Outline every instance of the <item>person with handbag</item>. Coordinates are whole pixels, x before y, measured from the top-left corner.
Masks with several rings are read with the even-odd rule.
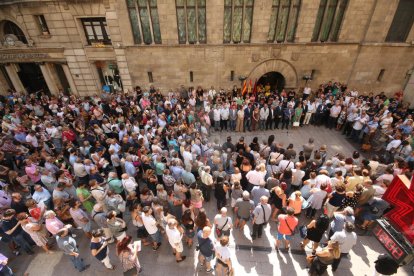
[[[306,245],[311,241],[313,242],[313,247],[312,245],[313,250],[312,252],[314,255],[324,234],[329,227],[329,217],[325,215],[321,215],[317,220],[313,220],[306,226],[306,230],[301,229],[301,235],[303,235],[302,233],[306,232],[303,242],[299,243],[303,251],[304,250]]]
[[[109,252],[108,241],[104,238],[105,234],[103,230],[101,229],[94,229],[96,230],[92,230],[92,236],[90,246],[92,256],[93,256],[97,259],[102,263],[103,263],[106,268],[110,270],[114,270],[115,266],[111,264],[111,262],[109,256]]]
[[[294,216],[295,212],[293,208],[287,206],[286,210],[286,214],[282,214],[278,216],[278,221],[279,221],[277,238],[276,243],[276,251],[279,251],[280,241],[284,240],[285,245],[285,249],[288,250],[290,249],[290,240],[292,240],[292,235],[293,237],[295,233],[295,229],[298,224],[298,219]]]
[[[197,236],[198,244],[195,251],[199,251],[198,258],[200,265],[206,267],[206,272],[212,272],[213,270],[211,266],[211,261],[214,259],[215,255],[215,250],[213,242],[209,237],[211,233],[211,229],[209,226],[205,226],[202,230],[198,231]]]
[[[216,231],[217,237],[219,238],[224,235],[224,236],[228,236],[230,235],[230,231],[233,225],[232,222],[232,218],[228,216],[227,215],[227,209],[226,207],[222,207],[220,211],[220,214],[217,214],[214,219],[214,223]]]
[[[229,237],[227,236],[222,236],[219,241],[219,244],[215,246],[216,257],[215,274],[217,276],[229,276],[234,274],[231,260],[230,255],[231,257],[230,251],[228,247],[229,241]]]
[[[253,222],[252,220],[253,229],[251,235],[253,241],[257,238],[255,237],[261,238],[264,226],[266,226],[270,218],[271,214],[271,207],[269,203],[268,205],[268,197],[263,195],[260,199],[260,203],[256,206],[253,212]]]

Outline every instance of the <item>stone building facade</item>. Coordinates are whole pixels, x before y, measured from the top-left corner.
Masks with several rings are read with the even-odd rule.
[[[100,93],[103,88],[131,90],[136,84],[146,88],[151,84],[165,92],[181,85],[230,88],[234,85],[240,86],[242,78],[254,81],[271,72],[277,72],[285,87],[299,89],[305,85],[304,75],[313,77],[309,84],[314,88],[319,84],[328,80],[346,82],[350,88],[355,88],[362,92],[380,92],[393,93],[399,89],[404,89],[414,96],[414,31],[412,17],[405,15],[409,20],[399,42],[389,37],[397,15],[405,10],[398,6],[406,0],[233,0],[63,0],[42,0],[36,1],[20,0],[2,0],[0,4],[0,93],[5,93],[9,87],[18,91],[45,89],[54,94],[61,90],[83,96]],[[201,43],[181,43],[183,26],[187,28],[187,36],[190,41],[190,19],[184,21],[179,15],[179,5],[185,5],[188,18],[193,1],[205,8],[205,40]],[[241,34],[249,41],[224,43],[224,34],[228,31],[226,9],[232,10],[232,32],[237,31],[237,9],[240,2],[243,10],[242,31],[250,30],[250,35]],[[275,11],[279,12],[281,28],[291,32],[291,37],[278,42],[269,41],[271,24]],[[337,4],[329,34],[333,40],[319,41],[323,34],[315,32],[318,21],[329,18],[329,7]],[[152,43],[137,43],[137,39],[145,40],[144,28],[150,28]],[[414,15],[414,6],[406,3],[405,11]],[[138,21],[134,21],[133,5],[137,5]],[[198,36],[201,36],[200,13],[198,13]],[[284,19],[281,15],[284,7],[290,10]],[[151,27],[145,25],[146,16],[150,16]],[[141,30],[141,38],[137,38],[136,29]],[[338,34],[332,35],[336,23]],[[342,3],[343,15],[338,19]],[[327,27],[322,20],[321,30]],[[276,24],[276,31],[283,36]],[[247,23],[251,12],[251,24]],[[324,3],[327,9],[320,9]],[[100,30],[89,25],[99,26]],[[196,12],[201,12],[198,5]],[[288,20],[285,26],[283,20]]]

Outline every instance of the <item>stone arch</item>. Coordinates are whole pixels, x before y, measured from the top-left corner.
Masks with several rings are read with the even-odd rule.
[[[288,62],[284,60],[278,59],[270,59],[264,61],[260,63],[252,70],[248,76],[248,78],[253,80],[258,79],[263,75],[269,72],[277,72],[283,75],[285,79],[285,88],[298,88],[298,80],[297,73],[293,65]]]
[[[28,34],[25,29],[20,22],[18,22],[14,19],[9,16],[1,16],[3,17],[0,21],[0,39],[3,39],[5,34],[4,29],[4,25],[9,22],[15,25],[21,32],[24,37],[25,41],[21,41],[25,44],[27,44],[30,39]]]

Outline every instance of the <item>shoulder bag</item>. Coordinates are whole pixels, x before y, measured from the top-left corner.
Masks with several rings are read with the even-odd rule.
[[[288,223],[286,218],[284,219],[286,224],[288,228],[291,232],[292,237],[294,234],[295,236],[296,230],[296,226],[295,229],[292,230]]]

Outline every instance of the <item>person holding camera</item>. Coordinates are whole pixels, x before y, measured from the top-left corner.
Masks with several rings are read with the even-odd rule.
[[[105,232],[101,229],[96,229],[92,231],[92,236],[90,245],[91,253],[92,255],[102,263],[103,263],[106,268],[110,270],[114,270],[115,266],[111,264],[110,257],[109,259],[109,254],[108,241],[111,239],[106,239],[104,233]]]

